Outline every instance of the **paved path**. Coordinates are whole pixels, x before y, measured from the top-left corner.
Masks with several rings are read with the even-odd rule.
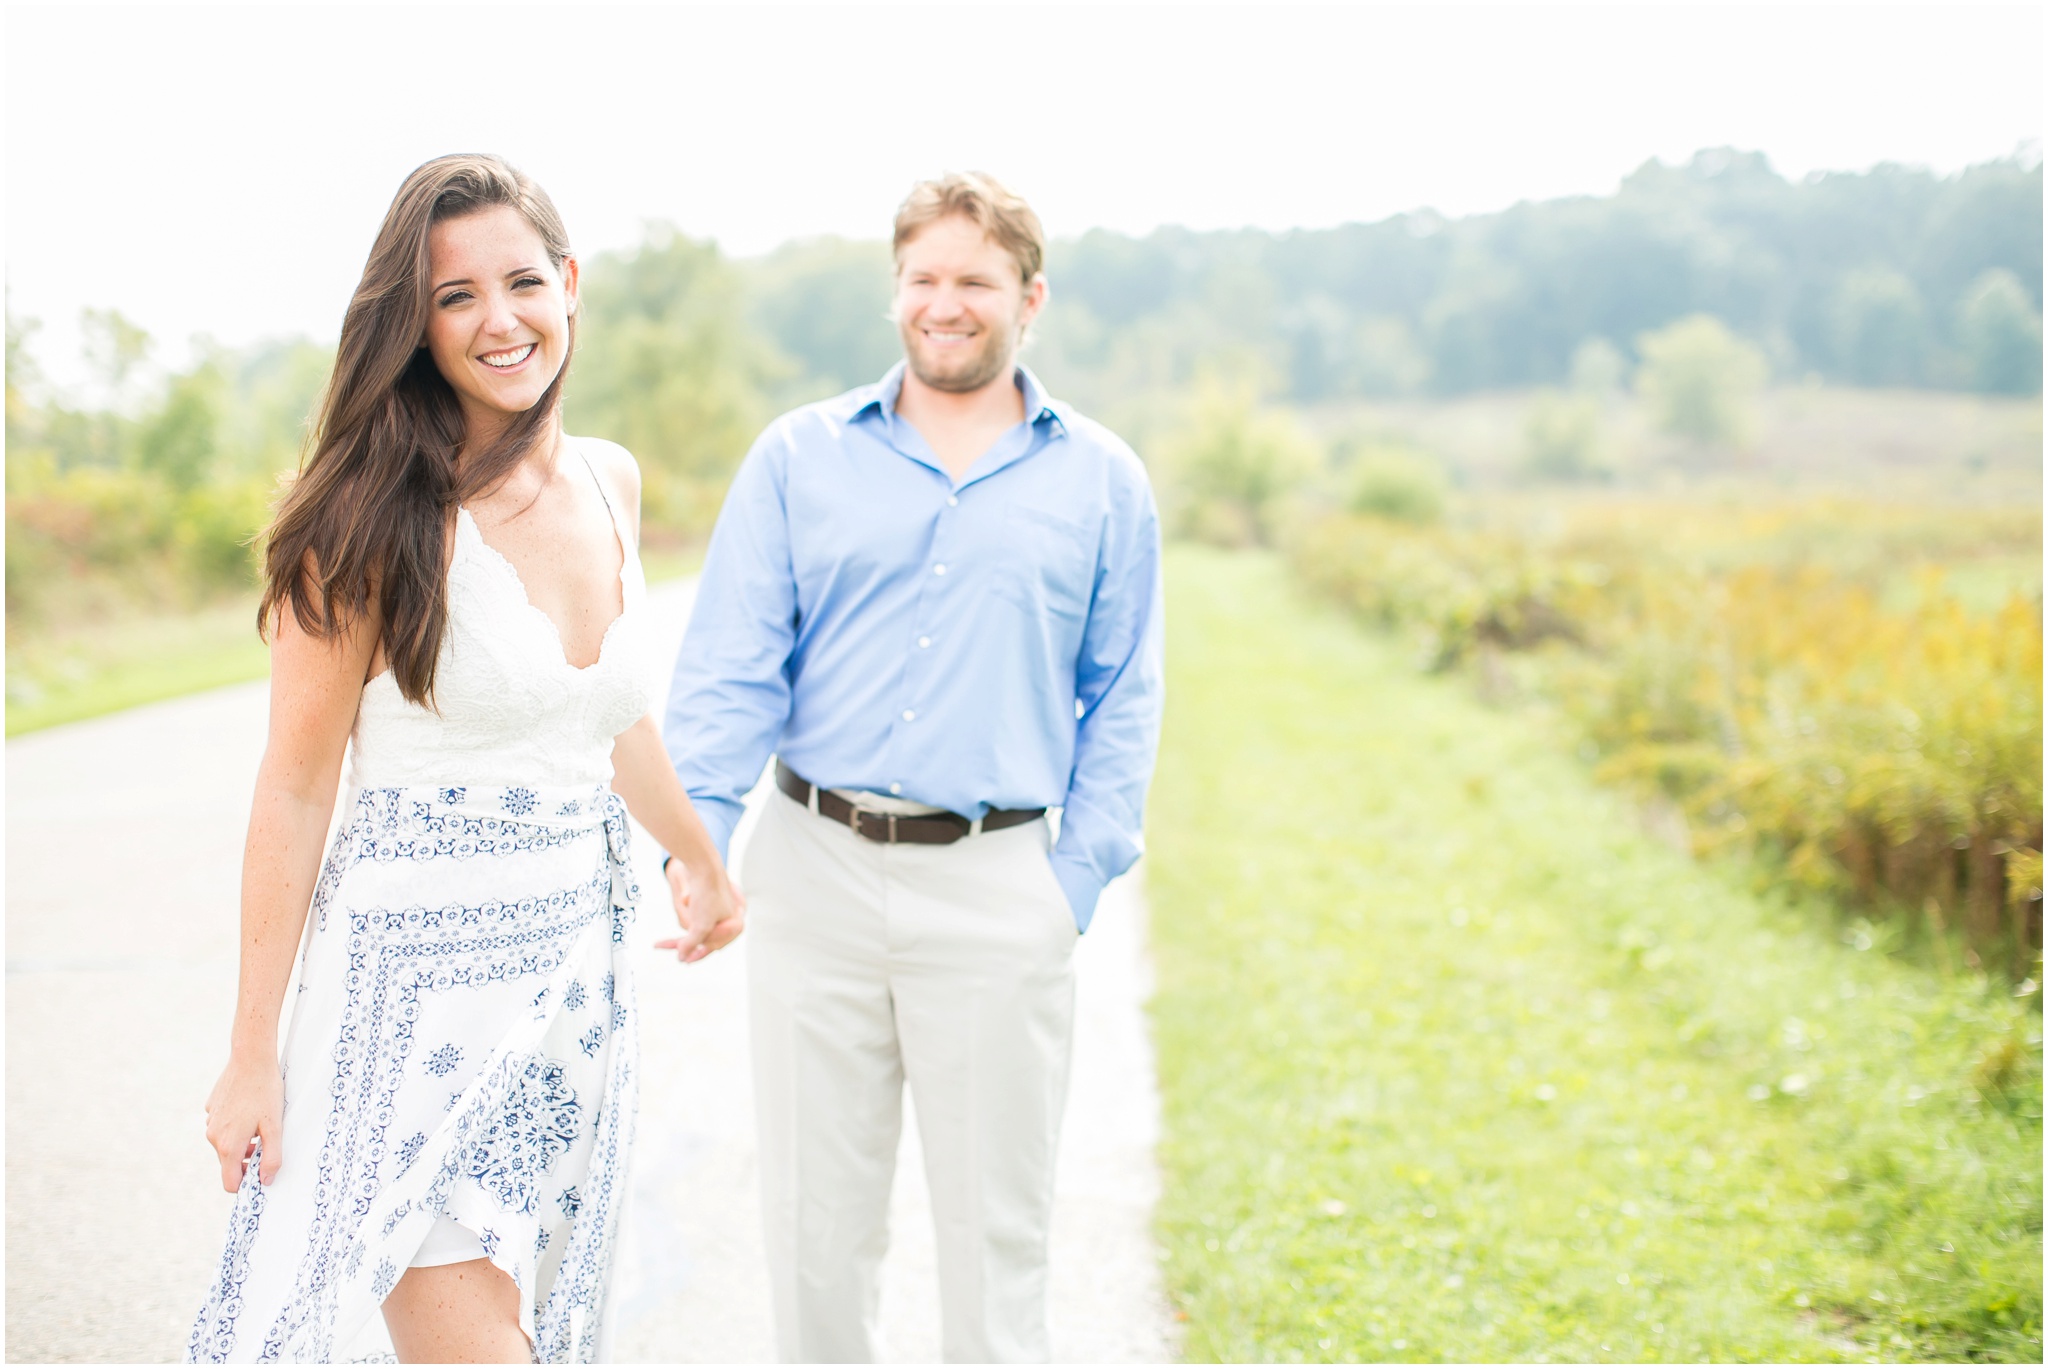
[[[201,1135],[203,1099],[221,1064],[234,988],[239,853],[266,714],[265,685],[235,686],[29,736],[7,743],[6,1358],[11,1361],[175,1361],[216,1260],[229,1204]],[[701,965],[683,968],[648,947],[670,917],[664,902],[648,900],[638,938],[645,1084],[623,1279],[619,1358],[629,1361],[764,1361],[772,1357],[760,1247],[744,1003],[745,940]],[[1148,1225],[1159,1182],[1152,1158],[1158,1103],[1141,1005],[1150,985],[1138,881],[1115,884],[1080,950],[1076,1062],[1057,1189],[1051,1286],[1053,1346],[1062,1361],[1143,1361],[1170,1358],[1172,1339]],[[935,1361],[939,1348],[932,1242],[914,1125],[906,1124],[883,1291],[883,1357],[903,1361]],[[679,634],[690,586],[657,589],[659,616]],[[644,835],[637,846],[644,889],[662,888]]]

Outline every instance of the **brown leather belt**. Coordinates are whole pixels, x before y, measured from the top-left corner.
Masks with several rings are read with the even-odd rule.
[[[979,831],[993,831],[1023,825],[1044,815],[1045,809],[989,810],[978,825],[960,814],[944,812],[912,816],[883,813],[863,808],[826,790],[816,789],[777,758],[775,780],[781,792],[823,816],[847,826],[864,838],[881,843],[950,844]]]

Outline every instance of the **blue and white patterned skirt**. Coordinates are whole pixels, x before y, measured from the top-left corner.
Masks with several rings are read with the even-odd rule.
[[[541,1363],[588,1362],[607,1357],[607,1287],[625,1193],[636,1096],[636,1014],[624,942],[635,900],[624,807],[609,788],[463,787],[362,788],[330,850],[316,891],[284,1053],[283,1165],[266,1188],[249,1169],[234,1206],[219,1274],[190,1337],[192,1362],[376,1360],[393,1354],[379,1308],[442,1215],[460,1224],[521,1288],[521,1322]]]

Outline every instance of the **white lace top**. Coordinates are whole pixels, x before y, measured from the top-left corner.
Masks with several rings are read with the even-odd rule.
[[[596,663],[582,670],[569,664],[555,623],[531,603],[514,566],[486,543],[467,509],[459,510],[448,585],[449,613],[436,676],[434,711],[405,701],[388,669],[365,685],[352,735],[351,785],[358,787],[417,785],[578,785],[610,781],[613,740],[651,707],[644,576],[633,541],[607,498],[624,556],[620,573],[624,610],[605,631]]]

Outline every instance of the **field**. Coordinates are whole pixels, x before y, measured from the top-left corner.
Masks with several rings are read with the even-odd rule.
[[[7,654],[6,734],[11,736],[199,690],[264,677],[268,670],[268,652],[254,630],[255,596],[247,592],[197,610],[168,609],[146,614],[128,608],[83,615],[64,627],[46,626],[11,633]],[[701,563],[701,549],[652,545],[643,551],[643,568],[651,584],[693,573]]]
[[[2040,519],[2032,509],[1886,505],[1852,499],[1572,497],[1471,500],[1453,523],[1424,527],[1380,516],[1326,517],[1301,528],[1290,549],[1301,576],[1372,624],[1402,631],[1432,670],[1471,666],[1489,697],[1535,696],[1561,709],[1561,740],[1599,762],[1601,776],[1663,799],[1701,853],[1736,846],[1775,857],[1781,878],[1923,922],[1930,937],[1960,927],[1974,950],[2023,973],[2039,948],[2041,801]]]
[[[1756,398],[1752,441],[1738,454],[1706,452],[1658,430],[1640,406],[1617,394],[1598,403],[1599,453],[1622,485],[1641,489],[1768,488],[1788,492],[1882,489],[1890,498],[1938,497],[2039,507],[2042,410],[2038,398],[2011,399],[1962,394],[1795,385],[1766,390]],[[1451,400],[1330,403],[1304,409],[1304,418],[1316,432],[1385,434],[1437,455],[1462,488],[1496,487],[1518,476],[1531,409],[1541,398],[1537,391],[1504,391]]]
[[[1160,1232],[1169,1288],[1188,1319],[1187,1357],[1198,1360],[2040,1359],[2040,1021],[2036,988],[1888,953],[1889,929],[1754,883],[1738,859],[1700,865],[1644,830],[1635,809],[1557,744],[1540,715],[1486,706],[1462,682],[1424,676],[1405,646],[1304,599],[1272,557],[1181,549],[1170,559],[1170,712],[1151,814],[1150,882],[1160,986],[1154,1009],[1167,1116]]]
[[[14,634],[8,643],[6,674],[6,734],[10,736],[205,689],[263,677],[268,671],[268,651],[255,631],[255,597],[243,596],[199,610],[174,610],[148,615],[128,611],[90,618],[74,626]]]

